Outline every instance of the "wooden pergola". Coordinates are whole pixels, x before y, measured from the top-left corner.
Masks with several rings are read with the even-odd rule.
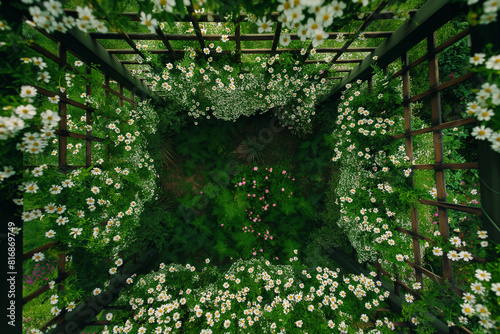
[[[244,12],[235,20],[230,22],[215,13],[206,13],[196,14],[192,6],[187,6],[187,15],[174,14],[174,22],[190,22],[194,30],[192,34],[172,34],[166,33],[159,27],[152,33],[125,31],[103,33],[95,32],[84,34],[79,31],[74,31],[69,34],[57,34],[53,35],[70,49],[83,47],[99,58],[93,57],[93,63],[110,65],[121,72],[123,77],[128,77],[130,70],[130,65],[150,65],[145,55],[138,46],[138,41],[161,41],[164,47],[147,50],[152,55],[167,55],[170,62],[182,59],[185,53],[185,49],[174,49],[171,42],[176,41],[183,41],[188,42],[197,41],[198,47],[197,53],[204,56],[202,50],[206,47],[207,43],[221,40],[223,34],[202,34],[200,23],[212,22],[234,24],[234,34],[227,34],[229,43],[235,43],[235,50],[241,61],[241,55],[255,55],[272,56],[286,52],[299,55],[302,49],[296,48],[278,48],[280,36],[283,32],[282,25],[278,20],[279,13],[274,12],[269,15],[270,19],[276,23],[274,32],[257,34],[251,33],[245,34],[241,32],[241,24],[250,16]],[[369,55],[375,51],[377,47],[355,47],[351,46],[358,36],[363,34],[365,38],[387,40],[393,35],[394,31],[366,31],[372,22],[382,20],[391,20],[397,18],[397,13],[389,11],[383,11],[389,1],[383,1],[371,12],[364,12],[353,18],[361,23],[355,32],[343,31],[327,31],[329,41],[335,39],[341,34],[345,37],[345,43],[340,47],[319,47],[315,49],[315,53],[332,56],[330,71],[326,72],[323,76],[331,80],[340,80],[352,70],[348,68],[334,68],[335,65],[346,64],[359,65],[365,58],[357,58],[353,57],[353,53],[363,53]],[[272,46],[268,48],[256,48],[252,49],[242,48],[242,41],[272,41]],[[297,57],[305,64],[326,63],[323,59],[308,59],[313,48],[310,41],[303,56]],[[103,40],[125,41],[130,48],[105,48]],[[125,12],[120,14],[134,22],[140,21],[138,14],[133,12]],[[231,54],[230,49],[218,53],[212,48],[208,56],[216,57]],[[124,59],[120,55],[134,55],[144,59],[141,61],[128,57]],[[67,9],[66,14],[75,17],[79,16],[76,11]],[[292,41],[300,39],[297,33],[289,33]],[[412,18],[418,10],[409,10],[408,14]]]
[[[376,21],[394,19],[396,14],[384,10],[390,1],[382,1],[372,12],[362,13],[354,19],[361,23],[355,32],[328,31],[328,39],[335,39],[341,32],[347,39],[341,47],[320,47],[315,50],[318,54],[332,54],[331,68],[324,74],[331,80],[340,80],[331,92],[321,101],[335,112],[338,99],[347,83],[357,80],[370,80],[372,75],[373,56],[377,56],[377,65],[384,68],[394,62],[400,62],[401,70],[393,75],[401,78],[404,98],[405,132],[392,138],[404,139],[407,156],[413,157],[413,137],[432,132],[435,158],[433,164],[414,165],[413,170],[435,170],[437,195],[436,201],[421,199],[420,204],[436,207],[439,213],[439,229],[444,239],[449,238],[448,209],[482,216],[483,211],[497,212],[493,217],[498,217],[494,193],[485,188],[480,191],[493,199],[483,201],[483,208],[453,204],[446,201],[446,184],[444,175],[447,170],[460,169],[482,169],[482,180],[498,184],[498,173],[486,166],[490,164],[486,153],[480,156],[478,162],[471,162],[450,164],[444,163],[442,130],[475,123],[476,119],[468,118],[442,123],[440,92],[472,78],[472,74],[468,73],[443,83],[439,83],[438,53],[469,35],[481,35],[468,28],[441,44],[436,46],[435,31],[461,13],[461,9],[451,0],[429,0],[421,9],[410,11],[411,20],[404,21],[395,31],[368,31],[370,24]],[[108,98],[118,98],[121,107],[125,101],[134,107],[136,98],[160,100],[160,96],[144,80],[131,75],[131,65],[148,65],[147,61],[141,62],[120,58],[121,55],[135,55],[147,59],[138,46],[138,41],[161,41],[164,47],[148,50],[151,55],[167,55],[173,62],[184,57],[185,50],[174,49],[171,42],[176,41],[196,42],[199,46],[197,51],[200,55],[208,42],[219,41],[223,35],[208,35],[201,32],[200,23],[211,22],[227,22],[217,14],[194,14],[193,6],[188,6],[186,16],[174,15],[176,22],[192,22],[195,34],[167,34],[159,28],[154,33],[130,32],[91,33],[87,34],[75,29],[65,34],[58,33],[48,34],[44,30],[39,31],[58,44],[58,55],[53,54],[35,42],[31,42],[30,46],[41,55],[55,62],[62,68],[72,69],[67,60],[68,51],[89,65],[96,64],[99,70],[105,74],[105,81],[102,86],[106,90]],[[285,48],[278,47],[282,26],[278,21],[278,13],[273,13],[269,16],[276,24],[274,33],[260,34],[241,34],[241,24],[249,16],[243,13],[235,22],[234,34],[227,35],[230,43],[235,43],[235,52],[243,54],[259,54],[271,56],[285,52],[300,54],[301,49]],[[414,260],[405,262],[420,283],[425,276],[442,283],[451,282],[451,288],[459,295],[464,292],[453,282],[453,270],[450,260],[442,256],[443,275],[439,276],[423,267],[420,249],[420,242],[433,240],[419,232],[419,221],[416,206],[406,209],[411,210],[411,230],[398,227],[394,230],[412,238]],[[66,118],[62,119],[57,134],[60,139],[59,169],[63,171],[84,166],[68,166],[66,159],[66,138],[71,137],[84,140],[87,144],[86,168],[91,166],[91,142],[105,139],[93,137],[90,130],[85,135],[67,132]],[[431,99],[432,125],[424,129],[413,129],[411,104],[427,97]],[[429,89],[417,95],[411,96],[409,71],[425,61],[428,65],[429,75]],[[395,296],[401,296],[401,289],[420,299],[420,292],[406,285],[398,275],[392,275],[378,263],[371,263],[379,279],[384,276],[392,280],[392,290]],[[88,124],[92,123],[92,114],[97,110],[68,98],[64,93],[39,89],[40,94],[48,96],[60,95],[61,99],[59,106],[60,115],[66,115],[67,105],[79,108],[87,115]],[[407,52],[423,40],[427,40],[427,54],[410,63]],[[383,39],[377,47],[357,47],[352,45],[356,37],[361,34],[370,39]],[[272,41],[271,48],[246,49],[241,46],[244,41]],[[64,313],[46,324],[45,328],[52,324],[73,321],[84,327],[90,323],[84,319],[64,319]],[[121,49],[104,47],[103,40],[124,40],[130,47]],[[60,256],[58,282],[64,281],[70,273],[65,270],[64,254]],[[322,60],[309,59],[313,44],[309,44],[301,60],[306,64],[322,62]],[[55,244],[47,244],[39,248],[26,252],[23,258],[28,259],[34,252],[51,248]],[[11,10],[13,18],[28,17],[27,13],[21,13],[10,7],[2,7]],[[44,288],[25,298],[22,302],[27,303],[48,289]],[[121,13],[133,21],[139,21],[138,13]],[[354,68],[346,69],[332,68],[339,64],[354,64]],[[365,58],[351,58],[353,53],[366,53]],[[445,324],[436,319],[434,326],[447,329]],[[77,16],[76,10],[65,10],[68,15]],[[226,55],[232,51],[216,53],[212,50],[211,55]],[[401,301],[394,300],[395,310],[401,307]],[[118,89],[111,88],[110,79],[116,82]],[[474,261],[484,263],[485,259],[474,256]],[[298,34],[291,34],[291,40],[299,40]],[[459,327],[460,332],[472,333],[464,327]],[[130,91],[130,97],[124,95],[124,89]],[[401,327],[410,325],[402,322]]]

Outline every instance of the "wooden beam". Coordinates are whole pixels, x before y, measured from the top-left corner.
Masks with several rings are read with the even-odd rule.
[[[279,41],[282,28],[282,23],[280,22],[278,22],[276,26],[275,35],[274,33],[273,41],[271,49],[270,56],[273,57],[276,53],[276,51]]]
[[[402,69],[394,74],[393,77],[394,78],[401,76],[404,71],[414,68],[436,54],[444,50],[458,41],[463,38],[470,34],[470,27],[468,27],[463,30],[438,46],[430,53],[427,53],[410,64],[404,65]]]
[[[451,203],[440,201],[429,200],[423,199],[419,199],[419,202],[423,204],[432,206],[445,208],[463,212],[465,212],[473,214],[482,215],[482,209],[478,207],[467,206]]]
[[[467,163],[444,163],[426,164],[422,164],[412,165],[411,167],[412,169],[423,170],[441,170],[448,169],[452,170],[463,169],[478,169],[479,165],[477,162],[469,162]]]
[[[470,118],[461,119],[454,121],[452,121],[435,126],[430,126],[432,127],[416,130],[411,131],[403,134],[394,135],[391,139],[395,140],[396,139],[404,138],[405,137],[418,135],[435,131],[436,130],[441,130],[445,129],[452,128],[468,124],[476,123],[477,119],[474,117],[468,117]]]
[[[239,52],[241,49],[241,32],[240,23],[238,22],[235,27],[235,36],[236,48],[236,52]]]
[[[72,29],[72,30],[63,34],[58,32],[54,32],[53,36],[63,45],[68,49],[74,50],[83,59],[88,63],[94,63],[98,65],[101,71],[108,74],[116,81],[121,83],[130,90],[135,92],[136,95],[139,94],[145,98],[146,97],[157,99],[156,94],[152,91],[130,73],[124,66],[88,35],[77,29]]]
[[[170,43],[163,32],[160,27],[157,27],[156,29],[156,33],[167,49],[168,52],[174,60],[178,60],[177,54],[176,53],[172,47]]]
[[[362,59],[340,59],[342,60],[338,60],[329,62],[328,63],[335,64],[347,64],[356,63],[360,63],[364,60]],[[305,63],[327,63],[325,60],[306,60]]]
[[[271,33],[264,34],[241,34],[240,39],[242,41],[254,41],[273,40],[275,34]],[[123,37],[119,33],[113,32],[104,33],[98,32],[91,32],[87,34],[93,39],[122,39]],[[171,41],[194,41],[198,40],[197,35],[187,34],[165,34],[166,38]],[[133,40],[160,40],[160,37],[155,33],[128,33],[128,36]],[[364,34],[366,38],[387,38],[393,34],[392,30],[388,32],[378,31],[366,32]],[[222,35],[216,34],[207,34],[203,35],[204,41],[220,41]],[[354,34],[349,32],[330,32],[327,39],[334,39],[341,33],[347,37]],[[300,37],[295,33],[290,34],[291,40],[300,40]],[[231,41],[235,41],[235,35],[228,34],[228,39]]]
[[[53,241],[48,243],[31,250],[23,254],[23,256],[22,260],[24,261],[30,259],[35,253],[42,252],[54,247],[59,246],[57,245],[61,244],[55,241]]]
[[[135,52],[137,54],[146,61],[146,57],[142,52],[142,51],[138,49],[136,45],[126,32],[122,31],[119,31],[119,33],[127,43],[128,44],[130,45]]]
[[[202,50],[205,48],[205,43],[195,12],[192,2],[193,1],[190,1],[191,5],[187,6],[188,14],[190,16],[191,20],[195,33],[197,39],[199,43]]]
[[[355,36],[357,36],[366,30],[369,25],[375,20],[375,18],[387,4],[389,2],[386,0],[382,0],[379,4],[375,9],[373,13],[371,13],[357,30],[355,34]],[[339,52],[333,57],[333,61],[339,59],[342,55],[354,41],[353,39],[348,39],[344,44]]]
[[[273,49],[256,48],[258,49],[238,49],[244,54],[270,54]],[[350,48],[345,51],[351,53],[358,52],[372,52],[377,48],[371,47],[357,47],[355,48]],[[135,54],[135,51],[132,49],[106,49],[111,54]],[[315,50],[318,53],[335,53],[341,50],[338,48],[319,48]],[[295,53],[300,53],[300,49],[282,48],[284,49],[276,49],[274,52],[278,54],[286,52]],[[152,49],[147,51],[148,53],[155,54],[171,54],[171,50],[160,49]],[[184,55],[185,51],[178,49],[174,49],[172,50],[177,56]],[[231,51],[223,50],[222,54],[231,53]],[[210,50],[215,54],[219,54],[214,51],[215,50]]]
[[[197,14],[198,22],[228,22],[225,18],[219,15],[212,13],[200,13],[202,14]],[[391,11],[387,11],[381,12],[375,17],[375,20],[386,20],[393,19],[397,14]],[[141,20],[137,12],[124,12],[119,15],[125,17],[126,17],[132,21],[139,21]],[[178,13],[174,13],[174,22],[191,22],[189,17]],[[355,20],[363,20],[372,14],[372,12],[363,12],[351,19]],[[78,19],[78,14],[76,10],[72,9],[64,9],[65,14],[73,17]],[[280,14],[279,12],[273,12],[268,16],[271,21],[276,22]],[[238,22],[244,21],[248,18],[248,14],[243,13],[235,20]],[[409,10],[408,13],[411,18],[417,10]],[[211,16],[211,19],[208,17]]]
[[[469,72],[465,74],[458,77],[456,77],[444,83],[439,85],[433,86],[428,90],[424,92],[414,96],[403,102],[404,103],[412,103],[420,100],[428,96],[433,94],[438,93],[443,90],[460,83],[467,80],[471,78],[476,74],[472,72]]]

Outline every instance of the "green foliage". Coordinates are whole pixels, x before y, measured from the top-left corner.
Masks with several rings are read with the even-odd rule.
[[[208,328],[215,332],[238,331],[240,327],[251,326],[256,333],[267,332],[279,327],[281,330],[292,333],[305,330],[316,333],[331,333],[332,328],[342,328],[347,332],[355,332],[359,324],[367,322],[377,309],[371,305],[385,306],[383,291],[376,287],[375,281],[371,278],[363,275],[356,276],[352,275],[341,276],[340,269],[331,269],[320,267],[311,270],[300,263],[293,249],[288,255],[290,259],[290,265],[275,264],[262,257],[244,261],[238,259],[226,270],[213,265],[209,258],[195,266],[191,264],[160,264],[160,269],[147,275],[137,277],[136,283],[125,292],[119,301],[123,304],[131,304],[132,308],[138,310],[146,303],[156,310],[163,302],[159,292],[168,286],[169,301],[176,306],[171,315],[175,319],[191,319],[191,321],[182,321],[176,324],[186,333],[199,333],[201,329]],[[155,313],[147,316],[137,316],[129,318],[129,324],[135,329],[141,327],[149,331],[157,326],[156,321],[148,321],[152,317],[165,320],[167,313]],[[325,303],[320,307],[310,301],[314,297],[327,297],[331,302]],[[389,332],[392,325],[388,320],[387,324],[378,328],[381,333]],[[358,289],[362,289],[363,295],[351,288],[352,282],[356,282]],[[255,317],[247,318],[246,316],[253,306]],[[220,303],[225,299],[231,300],[230,305]],[[278,295],[282,302],[276,304],[275,300]],[[218,290],[222,296],[214,295]],[[366,307],[366,303],[370,303],[370,308]]]
[[[248,137],[241,142],[235,150],[234,153],[241,159],[251,164],[254,164],[262,161],[263,157],[263,153],[264,145],[262,145],[256,137],[252,136]]]

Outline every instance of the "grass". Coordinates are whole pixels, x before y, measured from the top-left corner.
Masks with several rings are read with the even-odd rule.
[[[46,323],[53,318],[50,312],[52,306],[49,301],[48,297],[43,297],[47,295],[45,293],[34,300],[30,302],[23,307],[22,326],[23,330],[23,334],[32,329],[39,329]]]

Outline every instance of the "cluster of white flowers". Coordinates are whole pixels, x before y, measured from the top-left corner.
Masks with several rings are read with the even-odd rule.
[[[85,32],[94,29],[100,32],[106,32],[109,30],[104,23],[96,18],[91,8],[87,6],[83,7],[77,6],[76,10],[78,15],[77,19],[65,12],[61,1],[53,0],[40,1],[38,0],[22,0],[23,3],[29,5],[29,12],[32,18],[31,23],[39,28],[43,29],[50,33],[55,32],[59,32],[64,33],[73,28],[76,27]]]
[[[470,286],[471,293],[465,293],[462,297],[461,311],[463,315],[469,318],[476,316],[479,318],[479,323],[484,329],[489,330],[493,329],[497,327],[495,320],[491,318],[491,313],[487,306],[488,302],[488,297],[493,298],[498,298],[500,295],[500,282],[491,283],[492,275],[490,272],[482,269],[475,269],[475,275],[476,281],[472,282]],[[464,317],[460,317],[458,321],[462,324],[468,324],[468,319]]]
[[[222,67],[215,65],[211,56],[205,65],[196,65],[193,61],[186,67],[179,63],[175,64],[168,63],[163,73],[151,77],[153,86],[167,93],[167,97],[177,102],[188,111],[188,115],[194,118],[194,124],[198,125],[198,118],[210,119],[212,117],[229,121],[234,121],[240,117],[253,115],[258,111],[262,113],[274,108],[280,108],[280,121],[292,128],[308,125],[311,121],[311,117],[315,114],[314,107],[318,96],[328,90],[327,80],[316,75],[305,74],[303,66],[296,62],[291,72],[281,68],[277,62],[281,57],[277,55],[269,58],[256,57],[256,61],[266,74],[241,73],[237,75],[232,75],[233,67],[227,64]],[[193,49],[187,48],[187,53],[193,53]],[[212,42],[207,49],[216,46]],[[287,110],[289,105],[291,109]]]
[[[352,84],[348,84],[345,88],[354,90],[350,96],[341,95],[343,102],[339,105],[336,123],[337,127],[332,136],[336,139],[334,162],[342,162],[340,169],[340,177],[336,191],[337,203],[340,207],[341,217],[337,223],[347,235],[352,245],[357,251],[359,261],[375,261],[380,257],[385,257],[375,245],[380,244],[387,244],[387,251],[393,247],[402,248],[410,241],[407,237],[394,234],[389,228],[389,223],[394,219],[400,226],[408,227],[411,223],[406,215],[400,215],[388,209],[386,201],[386,196],[395,192],[391,177],[398,168],[409,162],[404,145],[399,146],[397,150],[390,155],[384,150],[376,151],[370,145],[370,137],[384,135],[394,131],[394,127],[403,121],[399,118],[387,118],[372,116],[369,110],[362,107],[357,109],[350,107],[351,101],[361,94]],[[353,141],[354,136],[360,136],[367,137],[366,144]],[[395,257],[398,263],[411,258],[407,255],[399,255]],[[405,178],[411,176],[411,169],[401,171]],[[362,84],[359,80],[356,85]]]
[[[4,110],[10,110],[14,112],[9,116],[4,116],[0,117],[0,140],[5,140],[15,137],[21,131],[28,127],[37,114],[37,109],[32,105],[33,99],[37,94],[37,90],[33,87],[29,85],[21,86],[20,97],[24,100],[24,104],[21,104],[16,107],[4,107]],[[17,148],[23,152],[34,154],[40,153],[48,144],[48,140],[56,135],[54,128],[58,126],[60,119],[58,113],[48,109],[39,113],[43,126],[39,131],[29,132],[24,133],[20,143],[17,144]]]
[[[481,12],[478,23],[481,24],[488,24],[497,20],[497,14],[500,9],[500,2],[496,0],[467,0],[467,4],[470,6],[480,4]]]
[[[500,130],[495,131],[494,129],[489,126],[494,118],[500,108],[500,89],[496,83],[487,82],[483,84],[478,92],[474,101],[467,104],[467,113],[472,116],[474,116],[484,124],[474,127],[472,134],[477,140],[486,140],[491,143],[491,147],[495,152],[500,152]],[[479,53],[470,58],[471,64],[478,66],[483,64],[487,70],[490,70],[500,71],[500,55],[493,56],[486,60],[486,55]]]
[[[190,290],[188,281],[197,282],[198,275],[194,266],[176,264],[166,265],[162,263],[159,270],[139,278],[133,289],[126,295],[135,315],[123,324],[112,329],[127,333],[132,332],[147,333],[167,329],[167,333],[188,324],[195,328],[209,328],[201,332],[249,329],[251,328],[264,332],[275,332],[279,327],[288,326],[306,328],[317,325],[305,316],[311,314],[316,321],[324,321],[328,329],[338,328],[346,331],[360,319],[366,322],[369,313],[373,312],[390,294],[381,290],[382,283],[362,274],[344,278],[339,275],[340,269],[331,270],[327,268],[318,267],[313,271],[303,270],[301,274],[295,274],[292,266],[275,265],[263,259],[255,259],[248,260],[237,260],[226,273],[220,273],[206,261],[207,265],[202,271],[207,275],[214,275],[215,282]],[[352,307],[348,312],[343,312],[353,300],[362,301],[364,308],[356,312]],[[329,320],[324,317],[324,312],[332,312],[340,316]],[[279,317],[286,316],[291,317],[287,324],[279,323]],[[185,323],[179,322],[181,312],[187,312]],[[378,325],[392,328],[393,324],[387,320]],[[181,283],[177,278],[184,275]],[[106,327],[104,333],[111,333]]]
[[[279,4],[277,10],[280,14],[277,20],[282,23],[284,27],[291,30],[296,28],[301,41],[311,40],[313,48],[323,43],[330,35],[324,30],[333,24],[334,19],[341,18],[344,14],[344,10],[347,6],[346,1],[341,1],[335,0],[329,3],[322,0],[307,1],[287,0],[279,0]],[[272,21],[265,17],[256,20],[259,33],[266,32],[271,32],[273,25]],[[285,33],[280,36],[280,42],[283,46],[287,46],[291,41],[291,36]],[[353,1],[353,3],[360,3],[364,6],[368,5],[370,1],[366,0],[358,1]],[[342,40],[342,36],[337,40]]]

